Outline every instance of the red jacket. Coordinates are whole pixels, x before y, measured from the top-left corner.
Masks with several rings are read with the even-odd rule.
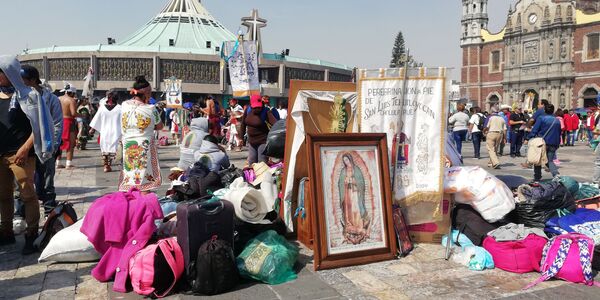
[[[579,119],[577,115],[575,114],[573,115],[567,114],[564,116],[565,126],[567,131],[573,131],[578,130],[579,126]]]

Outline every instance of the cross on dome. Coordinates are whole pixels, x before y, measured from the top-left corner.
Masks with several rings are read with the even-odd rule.
[[[242,17],[242,25],[248,28],[249,40],[256,41],[260,41],[260,29],[267,26],[267,20],[259,17],[257,9],[253,9],[250,17]]]

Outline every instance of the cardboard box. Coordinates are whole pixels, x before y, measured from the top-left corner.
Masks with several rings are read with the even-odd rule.
[[[413,225],[410,225],[408,228],[413,243],[426,243],[441,244],[442,237],[448,234],[451,224],[451,195],[444,195],[442,203],[442,220],[437,222]]]

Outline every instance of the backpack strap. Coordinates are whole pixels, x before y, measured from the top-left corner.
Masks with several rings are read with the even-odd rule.
[[[174,280],[170,287],[166,289],[164,293],[160,295],[154,292],[155,296],[161,298],[166,296],[173,288],[177,282],[184,269],[183,260],[184,260],[182,250],[173,238],[159,241],[158,245],[174,275]]]
[[[549,258],[547,255],[549,249],[557,240],[553,239],[546,244],[542,258],[543,265],[545,264],[551,259],[552,259],[552,263],[547,270],[543,272],[541,277],[524,288],[524,290],[528,289],[537,285],[538,284],[556,276],[564,264],[568,255],[571,245],[573,241],[569,238],[562,237],[560,240],[560,246],[554,258]]]
[[[594,282],[593,278],[591,262],[591,257],[589,249],[589,241],[586,239],[578,239],[579,252],[579,256],[580,260],[585,281],[585,284],[591,286]]]

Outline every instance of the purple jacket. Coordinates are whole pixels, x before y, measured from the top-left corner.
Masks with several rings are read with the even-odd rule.
[[[126,292],[126,283],[128,279],[128,267],[130,258],[147,244],[155,229],[154,220],[163,218],[161,207],[155,194],[142,195],[139,191],[135,190],[127,193],[121,192],[106,195],[96,200],[92,205],[86,215],[81,230],[87,237],[94,247],[102,256],[98,264],[92,271],[92,276],[99,281],[106,282],[114,278],[113,290],[117,292]]]

